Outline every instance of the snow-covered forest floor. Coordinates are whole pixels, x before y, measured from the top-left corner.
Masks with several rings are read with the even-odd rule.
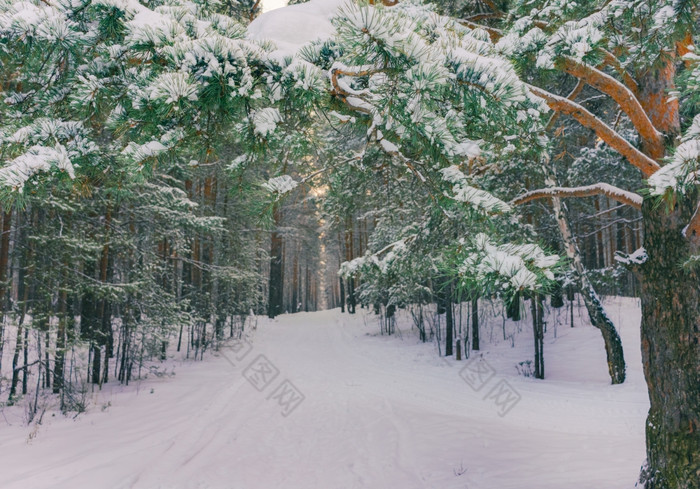
[[[47,412],[41,425],[25,426],[19,405],[0,412],[0,488],[226,488],[230,489],[315,488],[566,489],[633,488],[644,455],[644,420],[648,405],[639,352],[639,300],[612,297],[606,304],[624,342],[629,377],[623,385],[610,386],[600,333],[576,315],[576,328],[569,328],[566,308],[550,311],[545,342],[546,380],[537,380],[519,375],[515,365],[532,358],[532,330],[526,317],[520,327],[508,322],[505,329],[516,333],[503,341],[503,321],[488,307],[482,330],[482,352],[461,362],[438,357],[435,343],[420,343],[406,311],[400,311],[397,335],[380,336],[376,317],[360,310],[354,317],[335,310],[279,316],[276,320],[261,319],[249,342],[206,355],[203,362],[185,362],[173,357],[166,364],[170,374],[124,385],[109,384],[91,397],[89,412],[73,418]]]

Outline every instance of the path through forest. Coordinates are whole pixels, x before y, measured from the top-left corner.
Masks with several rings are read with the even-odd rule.
[[[347,488],[398,489],[426,488],[459,489],[555,489],[632,488],[644,456],[643,425],[648,402],[640,370],[638,330],[639,312],[630,301],[618,301],[610,308],[620,327],[630,367],[629,382],[619,386],[608,385],[601,335],[591,327],[558,327],[556,339],[551,326],[544,344],[548,380],[538,381],[518,375],[513,365],[529,358],[532,342],[527,327],[513,341],[497,341],[500,325],[482,333],[493,340],[482,363],[445,361],[437,357],[433,345],[419,343],[406,321],[400,337],[377,336],[378,328],[373,317],[341,315],[338,310],[281,316],[275,321],[261,320],[251,342],[235,350],[227,349],[198,363],[173,363],[176,375],[150,379],[126,388],[114,386],[95,396],[91,410],[74,420],[48,414],[39,428],[23,427],[17,420],[0,418],[0,488],[59,488],[336,489]],[[511,396],[498,396],[505,385]]]

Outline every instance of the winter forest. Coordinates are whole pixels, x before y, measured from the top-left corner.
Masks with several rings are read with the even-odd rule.
[[[700,52],[700,1],[683,0],[0,0],[0,488],[387,489],[700,489]]]

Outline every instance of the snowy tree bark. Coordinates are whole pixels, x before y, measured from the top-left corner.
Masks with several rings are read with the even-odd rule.
[[[680,202],[671,213],[649,201],[643,207],[645,228],[644,245],[649,257],[641,267],[642,327],[641,331],[643,364],[649,392],[650,408],[646,425],[647,461],[640,478],[646,489],[698,489],[700,482],[700,287],[700,273],[696,270],[687,270],[679,267],[679,258],[688,255],[691,247],[680,231],[695,208],[688,203]]]
[[[643,366],[649,392],[650,408],[646,424],[647,460],[639,479],[646,489],[697,489],[700,485],[700,286],[700,271],[681,267],[682,259],[699,252],[700,244],[697,237],[691,240],[684,237],[684,228],[690,220],[698,204],[697,190],[694,195],[682,198],[675,202],[671,210],[649,198],[645,200],[643,207],[644,243],[648,258],[640,267],[642,314],[641,334]],[[673,86],[675,63],[670,59],[661,69],[649,71],[640,81],[640,95],[642,104],[654,123],[670,138],[679,132],[678,102],[667,102],[668,92]]]
[[[606,313],[600,300],[588,278],[582,261],[580,252],[571,232],[565,208],[559,197],[552,197],[552,204],[560,234],[568,257],[575,271],[579,289],[588,313],[591,323],[600,330],[604,340],[610,377],[613,384],[623,383],[626,376],[626,367],[621,339],[614,325]]]

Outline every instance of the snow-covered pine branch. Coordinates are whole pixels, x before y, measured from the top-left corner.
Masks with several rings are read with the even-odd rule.
[[[643,198],[639,195],[616,187],[605,183],[596,183],[598,184],[576,187],[553,187],[540,189],[527,192],[515,198],[510,204],[517,206],[534,200],[553,197],[565,198],[572,197],[583,197],[595,195],[604,195],[616,201],[630,206],[637,209],[641,209]]]
[[[265,183],[263,185],[264,188],[273,193],[277,195],[278,198],[287,193],[288,193],[298,186],[298,182],[294,180],[291,176],[287,175],[281,175],[270,179]]]
[[[9,187],[21,193],[27,181],[36,174],[42,172],[48,172],[54,168],[66,172],[71,179],[75,177],[75,171],[65,147],[60,144],[56,144],[55,146],[51,147],[36,145],[31,147],[23,154],[9,161],[4,167],[0,169],[0,182]]]
[[[467,177],[464,174],[457,166],[453,165],[441,170],[442,175],[444,180],[453,184],[452,193],[447,196],[457,201],[467,203],[480,210],[487,213],[496,213],[509,212],[512,206],[497,198],[488,192],[469,185]],[[475,143],[476,149],[479,147]]]
[[[669,190],[676,192],[685,193],[691,187],[700,183],[700,115],[696,115],[692,123],[683,136],[681,144],[676,148],[667,164],[654,173],[648,180],[652,195],[662,195]]]
[[[557,255],[548,255],[536,244],[517,245],[513,244],[496,244],[486,235],[482,233],[465,243],[466,252],[459,270],[463,281],[479,283],[482,289],[497,292],[537,291],[541,289],[554,279],[554,271],[560,260]]]

